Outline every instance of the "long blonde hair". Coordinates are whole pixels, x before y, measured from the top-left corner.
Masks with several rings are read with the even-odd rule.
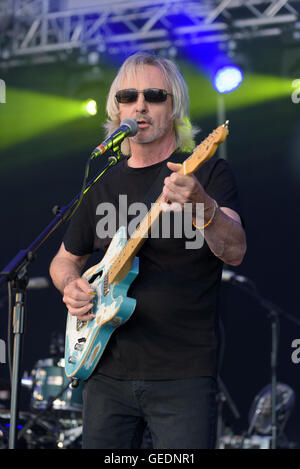
[[[115,94],[119,90],[124,79],[129,77],[137,73],[137,67],[141,67],[145,65],[157,66],[163,74],[166,84],[170,88],[173,95],[173,110],[171,118],[174,122],[174,128],[176,143],[176,147],[180,150],[186,152],[191,152],[195,146],[194,137],[198,130],[192,126],[189,116],[189,99],[187,86],[183,78],[176,65],[170,60],[145,52],[139,52],[132,55],[124,62],[119,71],[112,84],[108,95],[106,108],[108,119],[104,125],[106,132],[106,138],[110,135],[120,126],[119,107],[118,103],[115,98]],[[129,139],[127,137],[123,142],[121,148],[123,153],[129,155],[130,151]]]

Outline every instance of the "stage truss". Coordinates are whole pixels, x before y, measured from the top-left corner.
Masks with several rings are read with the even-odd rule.
[[[0,4],[0,60],[2,65],[11,66],[26,62],[38,63],[50,61],[61,60],[65,55],[73,52],[84,53],[91,51],[98,54],[106,53],[113,54],[133,52],[137,50],[169,50],[170,54],[180,47],[205,43],[223,43],[261,37],[280,36],[285,30],[299,29],[300,0],[275,0],[271,1],[255,0],[200,0],[87,0],[83,2],[79,0],[3,0]]]

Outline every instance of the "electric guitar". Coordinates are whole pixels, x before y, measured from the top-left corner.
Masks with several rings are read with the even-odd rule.
[[[131,237],[127,240],[127,230],[125,226],[121,226],[115,234],[104,257],[101,262],[87,270],[83,275],[92,286],[96,294],[93,308],[91,312],[95,313],[95,318],[89,321],[82,321],[69,313],[67,319],[65,347],[65,372],[68,377],[86,380],[92,373],[98,363],[107,344],[113,332],[130,318],[134,311],[136,303],[134,299],[127,297],[128,288],[139,273],[139,262],[136,254],[145,241],[151,227],[161,214],[160,195]],[[178,173],[187,175],[192,174],[206,161],[212,157],[220,144],[226,139],[228,132],[228,121],[212,132],[201,144],[196,147],[190,157],[185,160]]]

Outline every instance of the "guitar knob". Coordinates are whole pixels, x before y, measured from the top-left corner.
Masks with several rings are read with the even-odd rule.
[[[76,363],[77,359],[73,356],[70,356],[68,359],[68,363],[72,364]]]
[[[74,347],[75,350],[80,351],[83,349],[84,345],[83,343],[76,343]]]

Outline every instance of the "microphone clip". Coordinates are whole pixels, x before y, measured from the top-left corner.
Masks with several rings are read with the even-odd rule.
[[[111,149],[113,150],[111,150],[113,154],[112,155],[108,157],[108,163],[111,163],[111,165],[115,165],[122,159],[123,155],[121,152],[121,150],[120,145],[116,145],[116,146]]]

